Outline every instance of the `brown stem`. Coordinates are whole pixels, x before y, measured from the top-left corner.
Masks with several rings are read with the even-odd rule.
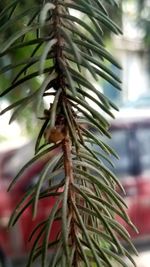
[[[71,186],[74,182],[73,168],[72,153],[72,142],[68,126],[67,126],[64,121],[64,137],[62,141],[62,148],[64,156],[64,160],[65,180],[66,178],[65,184],[69,184],[68,191],[68,198],[67,202],[68,208],[67,220],[71,219],[70,225],[70,229],[68,239],[68,244],[71,248],[75,248],[75,250],[72,262],[72,267],[76,267],[80,265],[78,264],[79,260],[78,245],[76,241],[76,237],[78,233],[78,229],[76,223],[75,224],[76,219],[76,215],[72,206],[72,203],[76,203],[76,194],[74,190],[72,190]],[[64,44],[64,39],[61,34],[59,30],[62,24],[61,17],[60,19],[59,13],[62,13],[62,6],[58,5],[58,0],[54,0],[55,4],[56,7],[54,11],[54,17],[53,21],[55,36],[57,40],[57,44],[55,46],[54,59],[55,69],[58,75],[55,81],[54,88],[57,92],[61,87],[62,91],[61,95],[59,98],[60,100],[57,111],[57,117],[59,117],[59,115],[65,115],[61,113],[63,112],[63,103],[67,104],[66,103],[65,90],[66,85],[65,81],[65,77],[62,70],[60,65],[60,61],[63,61],[65,65],[65,58],[63,54],[63,50],[62,48]]]
[[[72,151],[72,144],[71,139],[69,134],[69,130],[70,129],[66,128],[66,136],[64,140],[63,141],[64,161],[65,175],[67,180],[68,179],[69,179],[69,183],[68,202],[68,217],[72,216],[71,217],[71,224],[69,236],[70,236],[70,240],[69,242],[71,247],[77,247],[76,241],[76,237],[78,233],[78,229],[75,223],[76,220],[76,216],[73,208],[71,204],[72,202],[75,203],[76,201],[76,195],[75,191],[72,190],[71,186],[74,181],[73,169],[72,156],[71,149]],[[72,265],[72,266],[77,267],[78,265],[78,258],[79,260],[78,250],[76,249],[73,260]]]

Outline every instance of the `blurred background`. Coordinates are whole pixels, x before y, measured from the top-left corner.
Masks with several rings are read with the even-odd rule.
[[[115,172],[125,187],[126,193],[125,200],[128,205],[128,212],[131,219],[140,231],[138,235],[130,229],[128,230],[132,238],[140,253],[140,257],[136,259],[138,267],[148,267],[150,260],[150,0],[118,0],[120,9],[109,9],[110,16],[121,26],[124,35],[120,36],[109,35],[105,30],[105,42],[109,50],[122,66],[123,70],[119,70],[112,65],[108,66],[122,78],[122,92],[118,91],[111,85],[101,79],[95,86],[100,90],[116,104],[120,107],[120,111],[116,116],[116,120],[111,123],[112,140],[110,140],[110,144],[117,152],[120,158],[119,163],[113,159],[116,167]],[[27,230],[31,217],[31,212],[27,212],[21,222],[8,233],[6,227],[16,199],[12,193],[6,196],[5,191],[10,181],[20,168],[33,154],[34,144],[33,140],[37,134],[40,126],[35,113],[35,106],[29,104],[28,109],[20,110],[19,116],[14,120],[17,114],[10,111],[0,117],[0,200],[0,262],[3,267],[11,264],[6,256],[9,255],[13,258],[17,258],[18,254],[25,255],[28,253],[29,247],[25,245]],[[23,178],[23,183],[18,185],[17,192],[21,195],[30,184],[30,178],[34,177],[36,180],[39,172],[45,162],[38,162]],[[0,110],[2,110],[15,101],[19,97],[23,97],[24,90],[18,87],[15,93],[11,94],[0,100]],[[24,54],[30,54],[30,51],[24,51],[17,54],[15,52],[11,55],[0,59],[0,67],[10,64],[12,61],[24,56]],[[0,76],[0,92],[11,82],[14,73],[8,71]],[[41,83],[38,79],[25,84],[26,92],[30,92],[30,88],[35,88]],[[10,28],[8,32],[4,36],[0,34],[0,38],[5,38],[14,30]],[[22,1],[21,9],[30,3],[31,1]],[[4,6],[4,1],[0,1],[0,12]],[[9,125],[10,117],[13,122]],[[41,209],[43,213],[43,205]],[[10,0],[5,1],[10,3]]]

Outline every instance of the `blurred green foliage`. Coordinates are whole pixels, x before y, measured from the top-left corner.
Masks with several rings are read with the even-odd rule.
[[[0,71],[1,76],[0,83],[0,92],[4,91],[11,83],[16,77],[15,74],[16,70],[21,71],[22,67],[22,64],[16,68],[9,68],[9,66],[14,65],[16,61],[17,64],[27,60],[31,58],[33,49],[33,46],[24,47],[19,49],[15,49],[7,55],[0,54],[0,65],[1,73]],[[22,0],[18,6],[13,10],[13,16],[16,16],[21,13],[24,14],[26,11],[26,14],[21,17],[17,20],[12,20],[12,24],[8,23],[8,26],[5,24],[6,29],[4,32],[3,26],[0,27],[0,40],[7,40],[13,33],[18,31],[25,25],[29,25],[31,19],[32,7],[34,10],[34,4],[41,1],[35,0],[25,0],[27,1]],[[38,88],[40,84],[40,80],[36,79],[29,80],[22,84],[17,87],[16,89],[12,94],[11,92],[5,96],[10,103],[14,103],[15,101],[28,95],[33,92]],[[33,103],[28,105],[28,110],[22,110],[17,118],[20,122],[20,123],[24,125],[28,133],[34,135],[34,130],[37,126],[37,122],[35,114],[35,110],[34,101]],[[7,16],[1,15],[7,5],[11,4],[12,0],[0,1],[0,25],[3,25],[6,23],[9,18],[12,14],[8,12]],[[33,30],[31,33],[22,37],[22,40],[28,41],[34,39],[34,35]],[[29,74],[37,70],[37,64],[35,63],[30,67]],[[40,53],[40,48],[36,53],[37,57]],[[7,65],[8,71],[5,70]],[[33,18],[35,13],[33,11]]]

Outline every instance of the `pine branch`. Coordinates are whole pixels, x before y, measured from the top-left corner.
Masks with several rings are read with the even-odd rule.
[[[113,259],[124,267],[128,266],[121,257],[126,255],[135,266],[132,258],[122,245],[120,238],[124,239],[135,253],[136,252],[125,229],[115,221],[115,214],[119,215],[127,223],[134,228],[124,209],[126,206],[123,200],[116,191],[116,187],[123,188],[115,176],[104,164],[105,160],[112,164],[109,157],[117,155],[103,140],[103,136],[110,137],[109,124],[105,114],[113,117],[113,110],[118,108],[94,86],[93,82],[101,78],[120,90],[120,78],[106,66],[106,61],[120,68],[120,66],[104,46],[103,28],[107,28],[111,33],[120,34],[121,30],[110,18],[102,0],[71,0],[63,0],[43,1],[39,4],[35,1],[34,5],[22,11],[19,0],[15,0],[0,12],[0,20],[4,21],[1,28],[2,33],[11,28],[11,24],[16,25],[16,29],[13,30],[10,37],[2,42],[0,56],[2,60],[7,54],[10,58],[15,53],[22,51],[27,55],[22,60],[3,66],[0,72],[3,76],[9,69],[15,73],[11,83],[2,90],[0,97],[15,93],[21,87],[21,97],[1,112],[1,115],[9,110],[14,109],[11,121],[24,109],[28,109],[27,105],[36,102],[37,117],[42,120],[43,124],[37,138],[35,149],[35,155],[20,171],[11,183],[10,190],[29,166],[43,160],[45,163],[37,182],[26,193],[16,208],[10,220],[10,225],[15,224],[25,210],[31,206],[33,207],[33,216],[38,216],[37,203],[44,198],[51,202],[54,197],[55,202],[47,218],[36,226],[30,236],[33,243],[27,266],[32,266],[32,262],[41,257],[41,267],[51,266],[74,267],[82,266],[91,267],[93,262],[99,267],[104,266],[113,267]],[[53,227],[57,221],[60,225],[55,237],[55,241],[51,239]],[[46,109],[44,99],[53,96],[53,100]],[[89,103],[89,99],[99,107],[99,112]],[[28,85],[31,89],[28,95],[24,85]],[[107,4],[117,5],[117,1],[111,0]],[[47,258],[49,250],[51,254],[51,259]],[[77,12],[81,15],[77,16],[72,11]],[[22,26],[17,29],[17,23]],[[97,146],[99,151],[94,151]],[[93,128],[97,134],[93,134]],[[42,189],[43,184],[46,189]]]

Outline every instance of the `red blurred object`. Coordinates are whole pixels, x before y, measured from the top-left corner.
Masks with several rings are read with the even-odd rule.
[[[126,109],[119,112],[115,120],[111,121],[110,131],[113,138],[109,139],[104,137],[103,141],[110,145],[118,155],[120,159],[118,161],[113,155],[110,158],[116,168],[111,167],[109,163],[105,161],[105,165],[118,177],[126,192],[126,196],[125,197],[121,191],[120,193],[123,197],[128,207],[127,212],[130,218],[133,223],[137,228],[140,234],[138,234],[126,223],[117,215],[117,219],[121,224],[125,226],[134,242],[140,243],[144,241],[150,241],[150,111],[141,110],[140,113],[136,110],[130,110]],[[94,134],[99,138],[103,139],[102,135],[101,138],[93,128]],[[99,147],[95,146],[95,150],[99,151]]]
[[[30,187],[35,180],[38,176],[43,167],[46,163],[48,159],[52,158],[52,154],[39,160],[30,166],[28,170],[26,170],[13,188],[13,189],[7,192],[8,187],[15,173],[27,162],[28,156],[32,158],[31,152],[34,144],[30,144],[19,149],[15,149],[4,152],[0,154],[0,249],[8,256],[12,258],[17,259],[21,258],[27,254],[31,248],[34,241],[34,238],[30,243],[28,239],[35,226],[47,218],[56,200],[54,197],[50,197],[39,200],[37,212],[35,219],[32,218],[32,207],[28,207],[24,212],[16,224],[8,230],[8,223],[11,215],[17,204],[24,194],[27,188]],[[58,234],[60,227],[59,223],[56,221],[52,226],[50,236],[50,241],[54,240],[54,239]]]
[[[120,218],[117,218],[125,227],[131,236],[131,237],[135,243],[139,244],[144,241],[150,241],[150,112],[142,110],[139,114],[137,110],[136,111],[128,110],[124,110],[114,121],[111,125],[112,141],[111,139],[110,144],[117,152],[120,158],[119,162],[118,160],[113,160],[116,167],[115,171],[116,175],[120,180],[126,192],[126,196],[123,196],[126,203],[128,207],[127,212],[130,218],[133,223],[137,228],[140,234],[138,234]]]
[[[112,134],[112,139],[105,141],[110,142],[110,146],[116,151],[120,158],[120,160],[116,160],[112,155],[111,159],[116,168],[112,170],[119,178],[126,192],[126,196],[123,197],[128,206],[128,210],[127,211],[131,220],[139,230],[139,234],[135,233],[133,229],[126,224],[121,218],[117,217],[117,218],[126,228],[134,241],[141,240],[150,239],[150,114],[148,115],[137,116],[137,111],[135,116],[126,112],[126,116],[118,118],[112,122],[110,130]],[[12,257],[20,257],[28,252],[32,244],[28,242],[28,238],[37,222],[41,222],[49,213],[55,202],[55,198],[45,199],[41,200],[38,206],[38,214],[34,221],[32,218],[32,212],[31,208],[27,208],[15,226],[8,230],[7,225],[9,219],[17,203],[24,193],[26,189],[42,169],[47,160],[46,158],[37,162],[26,171],[24,175],[16,184],[13,190],[9,192],[6,192],[10,182],[21,166],[32,156],[30,151],[34,151],[33,145],[29,144],[28,146],[30,153],[26,151],[25,147],[14,150],[10,150],[4,153],[0,154],[0,248],[2,248],[6,254]],[[60,225],[56,222],[53,226],[50,237],[51,241],[55,238],[59,231]],[[95,150],[100,149],[95,146]],[[93,134],[97,135],[97,131]],[[109,162],[105,162],[106,166]],[[112,169],[109,164],[109,169]]]

